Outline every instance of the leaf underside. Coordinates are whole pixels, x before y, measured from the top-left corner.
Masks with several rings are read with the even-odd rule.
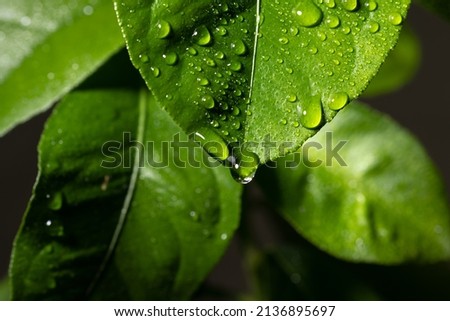
[[[68,95],[55,110],[47,124],[39,146],[40,160],[40,175],[30,205],[15,243],[11,268],[12,292],[15,300],[33,300],[37,299],[56,300],[91,299],[130,300],[187,299],[203,280],[223,253],[238,223],[240,187],[235,184],[224,168],[209,168],[204,165],[184,167],[174,162],[174,158],[184,160],[192,156],[198,160],[207,159],[201,148],[193,149],[193,142],[178,150],[168,148],[177,133],[181,142],[186,142],[187,138],[147,92],[113,90],[78,92]]]
[[[180,126],[188,132],[197,133],[205,142],[214,141],[230,147],[236,143],[245,144],[245,150],[254,153],[253,157],[263,163],[296,150],[323,125],[351,100],[357,97],[365,88],[395,44],[410,2],[406,0],[372,1],[315,1],[311,0],[257,1],[221,1],[217,0],[185,1],[158,1],[118,0],[114,3],[132,60],[157,98]],[[215,153],[218,158],[226,159],[227,153]]]

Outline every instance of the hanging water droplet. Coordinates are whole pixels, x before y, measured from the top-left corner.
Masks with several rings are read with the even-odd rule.
[[[238,182],[242,184],[246,184],[250,183],[253,179],[255,175],[259,165],[259,159],[257,155],[251,152],[240,146],[231,147],[231,151],[229,156],[226,161],[227,166],[229,166],[231,173],[232,177]]]
[[[303,27],[312,27],[317,25],[321,22],[323,17],[323,13],[320,8],[315,5],[311,0],[305,0],[299,2],[297,6],[293,10],[294,16],[296,17],[296,21]]]
[[[157,37],[160,39],[164,39],[169,37],[172,31],[171,25],[167,21],[163,20],[159,20],[157,23],[156,28],[157,26]]]
[[[206,26],[202,25],[195,30],[192,36],[195,43],[196,43],[201,46],[206,46],[212,43],[212,37],[210,32]]]

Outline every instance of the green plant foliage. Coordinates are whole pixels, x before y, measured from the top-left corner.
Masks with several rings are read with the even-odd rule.
[[[383,95],[400,89],[408,83],[413,78],[417,71],[420,64],[421,56],[421,49],[419,40],[413,31],[409,28],[404,28],[401,34],[398,42],[393,52],[389,55],[377,74],[370,83],[369,87],[364,91],[363,96],[368,97]]]
[[[1,99],[0,116],[0,137],[18,124],[47,109],[97,68],[113,53],[124,45],[116,20],[110,0],[89,1],[53,0],[34,1],[20,0],[1,0],[0,5],[0,95]]]
[[[39,146],[39,176],[29,208],[15,243],[11,271],[13,298],[17,300],[54,299],[187,299],[222,255],[238,224],[241,188],[229,176],[225,168],[209,163],[209,159],[201,148],[193,149],[194,142],[177,151],[162,143],[169,142],[179,133],[181,141],[188,139],[147,92],[108,90],[73,93],[66,97],[56,109],[47,124]],[[184,167],[173,161],[175,156],[182,160],[192,156],[198,160],[204,160],[201,167]],[[168,161],[169,166],[161,167],[154,164],[164,161]],[[137,142],[146,143],[146,148],[140,148]],[[216,166],[208,169],[207,164]]]
[[[249,143],[243,148],[257,155],[248,156],[262,163],[298,149],[305,140],[315,134],[324,123],[331,120],[339,109],[358,96],[367,85],[397,41],[398,35],[409,5],[410,0],[390,1],[270,1],[266,2],[254,0],[238,1],[160,1],[116,0],[116,8],[132,61],[162,104],[182,128],[189,132],[197,132],[207,140],[229,143]],[[261,144],[268,135],[279,145],[287,141],[294,143],[287,151],[274,148],[267,154]],[[251,175],[252,167],[238,173],[244,180]],[[227,154],[219,153],[215,157],[226,158]]]
[[[0,301],[6,301],[10,300],[10,292],[8,279],[5,279],[0,281]]]
[[[299,233],[323,250],[337,257],[356,262],[366,262],[384,264],[394,264],[413,261],[424,262],[444,260],[450,258],[450,215],[442,183],[432,163],[423,149],[413,137],[388,118],[359,104],[353,104],[306,144],[302,151],[302,156],[279,159],[277,171],[278,186],[273,181],[265,184],[269,196],[273,195],[281,212]]]

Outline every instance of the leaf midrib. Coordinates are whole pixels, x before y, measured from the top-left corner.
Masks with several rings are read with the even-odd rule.
[[[109,262],[117,246],[127,218],[130,210],[131,203],[133,199],[140,170],[140,165],[144,152],[138,145],[135,151],[135,158],[127,192],[125,196],[123,205],[121,209],[118,221],[112,237],[106,254],[95,275],[86,291],[86,297],[89,297],[92,293],[106,269]],[[139,93],[138,106],[139,111],[138,113],[137,142],[142,142],[144,137],[146,126],[148,99],[148,91],[145,89],[141,89]]]

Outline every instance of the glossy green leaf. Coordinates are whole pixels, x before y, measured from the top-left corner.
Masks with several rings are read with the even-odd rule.
[[[93,71],[112,54],[124,45],[116,20],[112,4],[109,0],[81,0],[77,1],[65,0],[61,1],[57,0],[29,1],[25,0],[1,0],[0,6],[0,136],[4,134],[18,124],[25,121],[48,108]]]
[[[419,0],[420,4],[421,2],[425,7],[429,8],[440,15],[448,20],[450,20],[450,2],[447,0]]]
[[[162,1],[116,0],[116,7],[121,27],[126,39],[131,58],[158,99],[180,126],[189,132],[196,132],[207,141],[218,141],[226,144],[245,143],[246,165],[239,168],[238,174],[244,180],[250,176],[258,160],[262,163],[296,149],[351,100],[359,95],[366,87],[395,43],[410,2],[409,0],[368,1],[324,1],[310,0],[262,1],[256,0],[234,1],[228,0]],[[220,159],[225,159],[229,154],[209,152]],[[266,149],[268,139],[278,148]],[[292,142],[288,148],[283,142]]]
[[[0,301],[6,301],[10,300],[10,294],[9,283],[8,279],[5,279],[0,281]]]
[[[363,96],[368,97],[383,95],[400,89],[408,83],[413,78],[417,71],[421,60],[421,49],[419,40],[413,31],[409,28],[404,28],[401,34],[398,42],[393,52],[389,55],[377,74],[371,82],[368,88],[364,91]]]
[[[274,191],[275,182],[267,183],[268,195],[273,195],[282,214],[304,237],[323,250],[340,258],[357,262],[369,262],[385,264],[395,264],[409,261],[424,262],[444,260],[450,257],[450,214],[442,182],[426,152],[414,138],[388,118],[359,104],[353,104],[330,124],[326,126],[313,138],[304,145],[301,158],[297,153],[296,160],[282,159],[278,162],[277,181],[283,192]]]
[[[229,176],[225,168],[217,166],[217,162],[211,163],[203,150],[192,142],[186,144],[187,138],[147,92],[116,91],[90,91],[71,94],[58,106],[48,122],[40,143],[39,178],[27,213],[15,243],[11,272],[13,299],[24,299],[187,299],[222,255],[238,224],[240,187]],[[182,166],[186,159],[204,160],[197,165]],[[216,168],[209,168],[205,166],[214,164]]]

